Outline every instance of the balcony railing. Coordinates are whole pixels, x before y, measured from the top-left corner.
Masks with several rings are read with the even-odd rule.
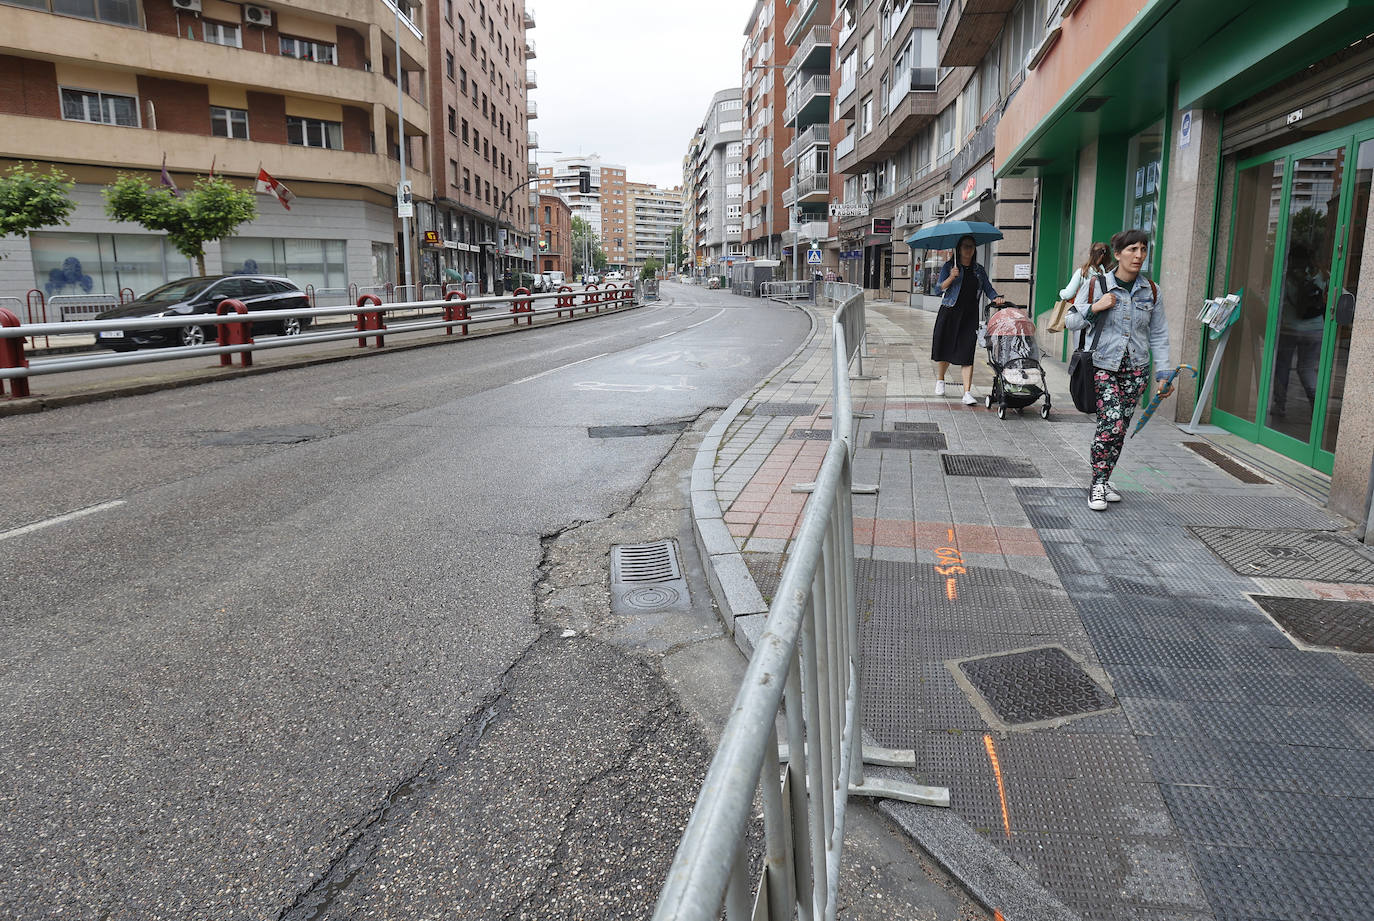
[[[789,208],[795,206],[798,197],[796,191],[792,188],[787,188],[782,191],[781,200],[783,206]]]
[[[524,25],[527,29],[536,27],[535,16],[535,12],[533,8],[526,3],[523,14]]]
[[[937,87],[937,68],[914,68],[909,71],[909,80],[895,85],[888,95],[888,111],[896,110],[905,96],[912,92],[934,92]]]
[[[789,93],[787,105],[784,111],[784,122],[788,123],[792,122],[800,111],[814,98],[819,95],[830,95],[830,78],[828,74],[818,74],[811,77],[796,88],[794,92]]]
[[[528,118],[533,119],[538,117],[538,108],[537,101],[533,99],[527,99],[527,114]]]
[[[792,55],[792,62],[784,68],[784,83],[790,83],[799,71],[805,67],[810,55],[819,47],[831,47],[829,26],[814,26],[806,33]],[[818,63],[809,69],[821,69]]]
[[[829,194],[829,174],[824,172],[819,172],[798,176],[795,181],[796,197],[801,198],[819,193]]]
[[[835,99],[836,107],[840,105],[854,93],[857,83],[857,76],[852,76],[842,81],[835,95]]]
[[[532,59],[536,57],[536,51],[535,42],[531,39],[527,37],[525,43],[525,55],[527,59]]]
[[[539,139],[537,131],[528,131],[528,138],[527,147],[532,148],[539,148]]]
[[[526,73],[526,88],[537,88],[537,78],[536,71],[532,68],[527,68]]]
[[[837,160],[841,159],[854,151],[856,140],[855,134],[850,134],[835,145],[834,153]]]
[[[784,39],[787,44],[796,46],[797,42],[797,32],[805,21],[811,16],[818,6],[818,0],[801,0],[793,14],[789,19],[784,31]]]

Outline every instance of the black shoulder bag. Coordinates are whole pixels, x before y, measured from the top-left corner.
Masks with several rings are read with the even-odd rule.
[[[1094,335],[1091,347],[1084,349],[1087,331],[1086,327],[1080,331],[1078,346],[1069,360],[1069,388],[1074,405],[1081,413],[1096,414],[1096,397],[1094,381],[1095,368],[1094,361],[1094,353],[1101,335],[1101,324],[1097,321],[1096,316],[1089,314],[1093,317]],[[1090,282],[1088,305],[1093,304],[1096,276]]]

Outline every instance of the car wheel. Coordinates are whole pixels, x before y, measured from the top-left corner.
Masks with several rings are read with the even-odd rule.
[[[197,346],[204,345],[206,341],[206,334],[204,326],[192,325],[180,328],[178,335],[181,345],[186,346]]]
[[[300,335],[304,329],[304,325],[302,319],[298,317],[292,317],[282,321],[280,334],[284,336],[293,336]]]

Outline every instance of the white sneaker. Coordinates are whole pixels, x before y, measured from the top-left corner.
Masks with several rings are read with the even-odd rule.
[[[935,394],[943,396],[946,390],[946,385],[944,380],[938,380],[935,385]]]
[[[1108,481],[1105,485],[1105,498],[1107,502],[1114,503],[1121,502],[1123,497],[1121,493],[1117,490],[1112,482]]]
[[[1104,511],[1107,507],[1107,493],[1105,484],[1094,484],[1091,488],[1088,506],[1091,510],[1098,511]]]
[[[962,402],[966,405],[975,405],[979,402],[973,395],[971,391],[965,391],[962,398]]]

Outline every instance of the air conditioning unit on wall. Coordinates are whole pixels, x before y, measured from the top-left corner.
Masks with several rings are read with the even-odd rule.
[[[173,7],[179,11],[199,13],[203,10],[201,0],[172,0]]]
[[[936,216],[943,216],[949,214],[953,208],[953,192],[948,192],[941,195],[935,206],[935,212]]]
[[[258,26],[270,26],[272,23],[272,12],[269,8],[251,5],[244,5],[244,19],[248,24]]]

